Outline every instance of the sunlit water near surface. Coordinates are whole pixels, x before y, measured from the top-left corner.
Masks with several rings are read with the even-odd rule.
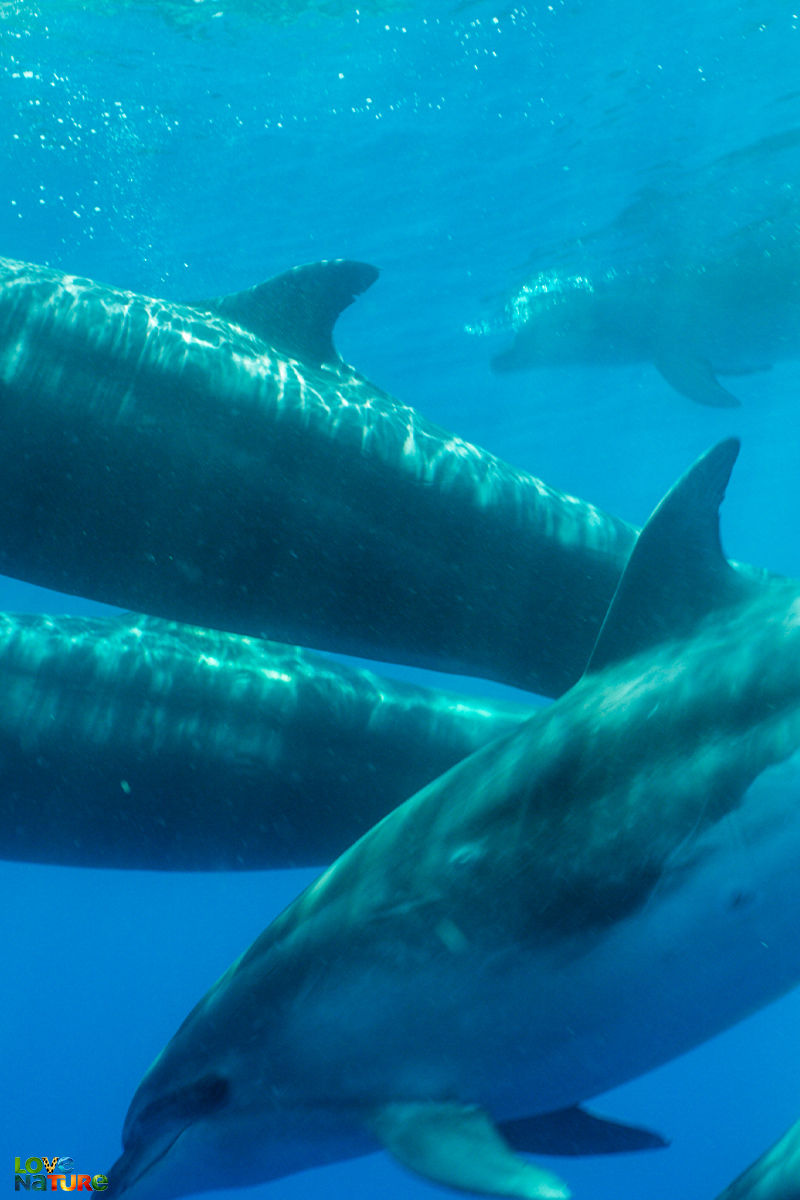
[[[0,253],[170,299],[189,300],[244,288],[297,263],[329,257],[359,258],[381,267],[380,281],[341,318],[336,337],[345,360],[427,417],[574,494],[638,524],[699,451],[732,432],[744,445],[723,510],[723,536],[729,555],[800,576],[798,404],[800,361],[727,381],[742,403],[740,410],[700,408],[674,393],[651,366],[562,368],[499,376],[487,364],[511,339],[503,309],[517,288],[538,271],[583,272],[720,256],[746,231],[770,240],[778,255],[797,255],[800,238],[800,18],[791,5],[710,3],[646,6],[634,1],[519,5],[326,2],[0,3]],[[0,1025],[5,1070],[3,1136],[8,1171],[15,1155],[70,1154],[81,1170],[104,1171],[117,1158],[123,1113],[144,1070],[204,990],[314,872],[187,876],[104,871],[3,864],[8,969]],[[667,1151],[610,1160],[552,1161],[579,1197],[708,1200],[800,1113],[800,998],[795,994],[689,1056],[598,1101],[598,1110],[656,1128],[673,1142]],[[258,1196],[433,1195],[435,1191],[378,1156],[263,1186]],[[89,613],[101,607],[3,580],[1,609]],[[447,678],[447,685],[496,696],[493,684]]]

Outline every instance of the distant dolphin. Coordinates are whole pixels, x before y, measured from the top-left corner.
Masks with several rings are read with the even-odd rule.
[[[583,364],[613,365],[652,362],[674,390],[700,404],[722,407],[736,406],[741,402],[717,381],[716,374],[745,374],[768,368],[777,360],[800,357],[800,257],[797,246],[786,248],[772,241],[751,246],[743,234],[730,254],[698,264],[669,263],[575,274],[544,271],[523,286],[507,307],[516,338],[511,348],[492,359],[493,369],[503,372],[534,367]]]
[[[800,1200],[800,1122],[796,1122],[779,1141],[718,1196],[716,1200]]]
[[[152,869],[217,870],[326,865],[395,805],[478,747],[520,723],[529,710],[517,705],[488,702],[394,682],[297,649],[130,615],[99,619],[0,614],[0,858],[75,865]]]
[[[549,695],[561,692],[579,676],[634,540],[632,527],[547,486],[434,425],[373,386],[340,360],[330,339],[336,316],[378,276],[375,268],[343,260],[297,268],[249,291],[190,307],[142,297],[40,267],[0,260],[0,572],[45,586],[177,620],[376,659],[489,677]]]
[[[566,1185],[516,1153],[541,1147],[539,1116],[564,1111],[689,1049],[800,982],[800,592],[796,585],[756,589],[728,566],[719,546],[718,509],[739,444],[728,440],[706,455],[676,486],[643,531],[607,616],[586,676],[565,698],[453,768],[375,826],[278,917],[196,1006],[140,1084],[124,1124],[124,1154],[109,1173],[114,1194],[134,1200],[161,1200],[223,1186],[252,1184],[384,1146],[399,1161],[433,1181],[469,1191],[532,1198],[568,1196]]]

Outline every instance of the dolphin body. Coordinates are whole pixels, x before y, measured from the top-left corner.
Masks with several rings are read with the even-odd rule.
[[[255,1183],[380,1147],[426,1178],[466,1191],[533,1198],[567,1196],[567,1186],[517,1153],[548,1146],[537,1121],[547,1114],[582,1120],[578,1104],[682,1053],[789,989],[800,979],[800,593],[795,584],[760,588],[730,569],[719,548],[718,509],[739,444],[728,440],[709,453],[679,482],[645,527],[618,588],[584,679],[551,707],[460,763],[382,820],[286,909],[199,1002],[148,1072],[134,1097],[123,1129],[124,1152],[109,1174],[114,1193],[135,1200],[162,1200],[209,1188]]]
[[[100,619],[0,614],[0,857],[61,864],[150,869],[221,870],[326,865],[395,805],[474,750],[521,722],[530,710],[517,705],[480,701],[392,681],[292,647],[130,615]]]
[[[700,264],[667,263],[583,273],[542,272],[521,288],[506,309],[516,338],[510,349],[494,357],[491,364],[497,372],[564,365],[623,365],[650,361],[675,390],[697,403],[728,408],[741,402],[717,380],[717,374],[747,374],[770,367],[777,360],[800,357],[800,257],[796,243],[786,250],[770,238],[751,244],[743,233],[732,251]]]
[[[0,572],[48,587],[174,620],[375,659],[488,677],[552,696],[570,686],[582,669],[636,535],[630,526],[565,495],[441,429],[382,392],[341,361],[330,340],[337,314],[377,278],[374,267],[339,260],[297,268],[247,292],[191,306],[150,299],[39,267],[0,259],[0,405],[4,434],[0,451]]]
[[[796,1122],[785,1135],[718,1196],[716,1200],[800,1200],[800,1122]]]

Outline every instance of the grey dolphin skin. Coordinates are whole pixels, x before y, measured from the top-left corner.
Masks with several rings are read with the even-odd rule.
[[[154,300],[38,267],[0,259],[0,405],[4,435],[0,449],[0,572],[34,583],[174,620],[375,659],[491,678],[553,696],[578,678],[635,538],[632,527],[545,485],[441,429],[374,387],[340,360],[330,339],[336,316],[378,276],[373,267],[341,260],[298,268],[249,291],[193,307]]]
[[[800,1122],[796,1122],[779,1141],[718,1196],[716,1200],[800,1200]]]
[[[738,406],[739,400],[717,380],[717,374],[740,375],[766,369],[778,360],[800,357],[800,259],[797,236],[790,247],[777,246],[773,237],[751,246],[743,235],[734,249],[708,262],[654,264],[577,273],[543,271],[523,286],[506,308],[516,337],[512,347],[491,360],[497,372],[558,365],[620,365],[651,361],[673,389],[697,403],[720,407]]]
[[[137,616],[91,618],[1,614],[0,619],[0,858],[73,865],[180,870],[225,870],[326,865],[389,810],[472,751],[516,725],[531,711],[516,705],[480,701],[392,681],[298,649]]]
[[[731,569],[720,552],[718,511],[739,444],[727,440],[703,457],[659,506],[637,542],[585,674],[568,696],[466,759],[383,819],[287,908],[200,1001],[144,1077],[124,1121],[124,1154],[108,1174],[115,1194],[134,1200],[163,1200],[216,1187],[252,1184],[384,1146],[400,1163],[435,1182],[485,1194],[534,1198],[568,1196],[568,1186],[518,1153],[546,1146],[537,1123],[542,1114],[581,1114],[577,1105],[697,1045],[800,982],[800,669],[800,590],[793,584],[758,587]]]

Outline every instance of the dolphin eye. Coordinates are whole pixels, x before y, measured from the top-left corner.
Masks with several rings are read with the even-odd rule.
[[[208,1075],[189,1087],[187,1094],[182,1098],[182,1107],[184,1112],[194,1116],[205,1115],[219,1109],[227,1100],[230,1088],[228,1080],[221,1076],[213,1075]]]
[[[219,1075],[207,1075],[193,1083],[177,1089],[149,1103],[138,1116],[136,1124],[140,1129],[153,1123],[189,1122],[216,1111],[227,1101],[230,1089],[228,1080]]]

